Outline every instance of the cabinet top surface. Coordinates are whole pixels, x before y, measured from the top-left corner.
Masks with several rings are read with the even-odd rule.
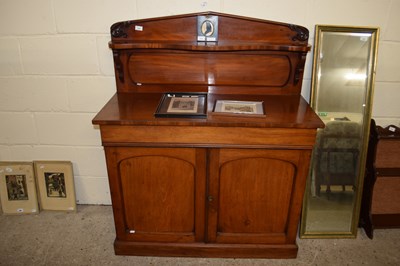
[[[165,118],[155,117],[154,115],[163,93],[117,93],[111,99],[97,115],[93,120],[93,124],[106,125],[128,125],[132,126],[149,125],[154,125],[161,126],[165,125],[180,126],[202,126],[237,127],[281,128],[318,128],[323,127],[323,123],[313,111],[302,97],[298,95],[236,95],[208,94],[207,113],[207,118]],[[214,106],[216,100],[258,101],[262,101],[265,117],[252,117],[236,115],[232,116],[217,116],[212,113]]]

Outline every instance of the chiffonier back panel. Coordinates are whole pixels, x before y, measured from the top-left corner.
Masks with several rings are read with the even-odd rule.
[[[216,13],[202,13],[162,18],[120,22],[115,24],[111,28],[112,39],[110,45],[113,51],[118,92],[160,92],[171,91],[171,87],[176,91],[193,91],[217,93],[252,94],[300,94],[306,54],[310,48],[307,43],[308,39],[308,30],[302,27],[294,25]],[[199,16],[218,17],[218,38],[216,42],[197,42],[197,21]],[[239,85],[248,89],[236,89]]]

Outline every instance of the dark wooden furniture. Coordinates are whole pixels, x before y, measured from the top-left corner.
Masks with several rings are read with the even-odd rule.
[[[376,125],[373,119],[371,125],[369,145],[367,157],[366,172],[364,183],[362,203],[360,217],[360,225],[364,228],[367,235],[372,239],[373,237],[373,230],[376,228],[387,228],[400,227],[400,128],[393,125],[388,126],[384,128]]]
[[[308,50],[308,30],[299,26],[216,13],[202,13],[115,23],[111,28],[112,39],[110,43],[114,57],[117,92],[94,119],[93,123],[100,126],[102,142],[105,149],[116,231],[115,254],[132,255],[228,257],[295,258],[297,253],[296,236],[311,152],[315,141],[316,129],[324,125],[300,94],[305,60]],[[153,115],[164,92],[208,92],[208,117],[203,119],[185,118],[157,118]],[[216,115],[212,112],[216,99],[264,102],[266,116]],[[218,17],[218,42],[197,42],[197,21],[199,16]]]

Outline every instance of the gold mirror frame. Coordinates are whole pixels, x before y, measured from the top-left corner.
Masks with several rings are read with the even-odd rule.
[[[324,25],[316,25],[314,43],[311,94],[311,106],[325,123],[326,127],[318,131],[316,146],[314,149],[303,204],[303,208],[300,229],[300,238],[355,238],[357,234],[364,176],[365,172],[365,165],[371,116],[379,33],[379,28]],[[359,125],[359,137],[355,142],[357,146],[352,158],[357,158],[357,165],[353,161],[354,173],[353,179],[348,184],[337,181],[345,170],[344,163],[335,165],[332,161],[346,160],[347,164],[350,160],[345,158],[347,152],[352,149],[337,148],[341,140],[334,140],[329,143],[336,143],[336,147],[329,150],[320,143],[327,143],[327,132],[332,132],[333,125],[342,125],[348,121],[347,126],[352,123]],[[337,201],[337,205],[331,197],[336,193],[348,198],[347,203]],[[344,72],[351,69],[356,70],[354,76],[345,81]],[[336,216],[342,209],[346,208],[349,217],[345,217],[344,221],[339,220],[342,214]],[[323,202],[316,203],[315,197],[321,197],[321,187],[325,187]],[[339,92],[343,92],[343,101],[337,101]],[[331,190],[336,181],[339,188],[335,191]],[[353,112],[340,111],[343,106]],[[342,154],[332,152],[334,149],[341,150]],[[335,182],[331,182],[335,175],[339,177]],[[357,93],[364,88],[363,95]],[[361,116],[353,119],[352,114]],[[360,112],[353,111],[359,107]],[[330,76],[334,71],[336,76]],[[337,159],[331,159],[334,154]],[[354,127],[350,131],[355,132]],[[330,87],[335,88],[329,91]],[[351,189],[346,188],[350,185]]]

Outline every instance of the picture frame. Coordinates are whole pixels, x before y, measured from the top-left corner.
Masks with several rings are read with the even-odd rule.
[[[248,116],[265,117],[264,106],[263,102],[261,101],[247,101],[225,100],[217,100],[215,103],[213,112],[216,113],[231,115]]]
[[[33,162],[0,162],[0,197],[3,214],[35,214],[39,213],[39,208],[35,180]]]
[[[216,43],[218,40],[218,16],[208,15],[202,15],[197,17],[197,41],[200,42],[205,42],[205,43],[209,42]]]
[[[207,93],[165,93],[162,97],[155,113],[155,117],[169,117],[192,118],[207,118]]]
[[[34,165],[39,199],[39,205],[41,210],[68,211],[76,211],[76,201],[73,168],[71,161],[34,161]]]

